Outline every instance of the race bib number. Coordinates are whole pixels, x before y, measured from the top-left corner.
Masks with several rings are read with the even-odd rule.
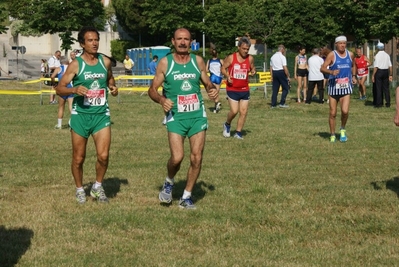
[[[366,69],[364,68],[359,68],[358,71],[358,75],[362,75],[366,73]]]
[[[348,89],[349,87],[349,78],[347,77],[343,78],[337,78],[336,81],[336,89],[341,90]]]
[[[246,80],[247,78],[247,70],[245,69],[234,69],[233,76],[233,78],[242,80]]]
[[[190,112],[195,111],[200,109],[200,105],[199,100],[197,94],[190,94],[188,95],[178,95],[177,102],[178,100],[177,106],[178,104],[178,112]]]
[[[105,95],[106,89],[99,89],[95,90],[89,90],[84,98],[84,105],[87,106],[101,106],[105,105],[106,99]]]

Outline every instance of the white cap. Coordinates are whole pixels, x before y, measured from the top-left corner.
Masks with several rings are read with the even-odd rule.
[[[378,47],[376,48],[381,50],[384,49],[384,44],[379,41],[380,42],[378,42],[376,47]]]
[[[347,40],[346,36],[342,36],[344,35],[340,36],[339,36],[335,38],[335,43],[342,41],[346,42]]]

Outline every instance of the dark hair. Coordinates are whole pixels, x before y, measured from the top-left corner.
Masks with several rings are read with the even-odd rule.
[[[218,53],[216,49],[212,49],[211,51],[211,55],[214,57],[217,57]]]
[[[86,26],[82,27],[78,34],[78,41],[80,44],[84,44],[85,42],[85,41],[84,37],[87,32],[96,32],[99,40],[100,38],[100,37],[99,33],[95,27],[91,26]]]
[[[159,56],[155,55],[154,54],[153,59],[158,59],[158,57]]]
[[[304,47],[306,46],[301,45],[298,46],[298,51],[300,51],[306,48]]]

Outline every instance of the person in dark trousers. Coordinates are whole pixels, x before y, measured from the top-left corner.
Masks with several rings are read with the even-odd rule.
[[[277,97],[280,85],[282,88],[282,94],[279,106],[281,108],[288,108],[289,106],[285,104],[286,99],[289,89],[289,83],[290,75],[287,66],[287,61],[285,55],[285,50],[286,52],[285,46],[281,44],[278,47],[278,51],[271,57],[270,62],[270,71],[272,78],[272,89],[271,108],[277,107]]]
[[[379,108],[383,106],[383,94],[385,97],[385,105],[388,109],[391,104],[390,100],[389,83],[392,79],[392,63],[390,57],[384,50],[384,45],[380,41],[377,45],[378,52],[374,59],[374,67],[372,77],[372,82],[375,83],[375,99],[373,102],[375,108]]]

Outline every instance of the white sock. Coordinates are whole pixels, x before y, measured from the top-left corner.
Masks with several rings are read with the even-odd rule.
[[[100,183],[96,181],[94,185],[93,183],[93,188],[96,189],[100,187],[101,187],[102,183]]]
[[[191,192],[189,192],[185,190],[184,191],[182,198],[183,199],[187,199],[191,197]]]
[[[62,118],[60,119],[59,117],[57,123],[57,124],[60,128],[62,126]]]
[[[75,189],[77,190],[75,191],[80,192],[84,192],[84,191],[83,187],[80,187]]]
[[[173,185],[174,183],[174,178],[172,178],[166,177],[166,181],[171,184]]]

